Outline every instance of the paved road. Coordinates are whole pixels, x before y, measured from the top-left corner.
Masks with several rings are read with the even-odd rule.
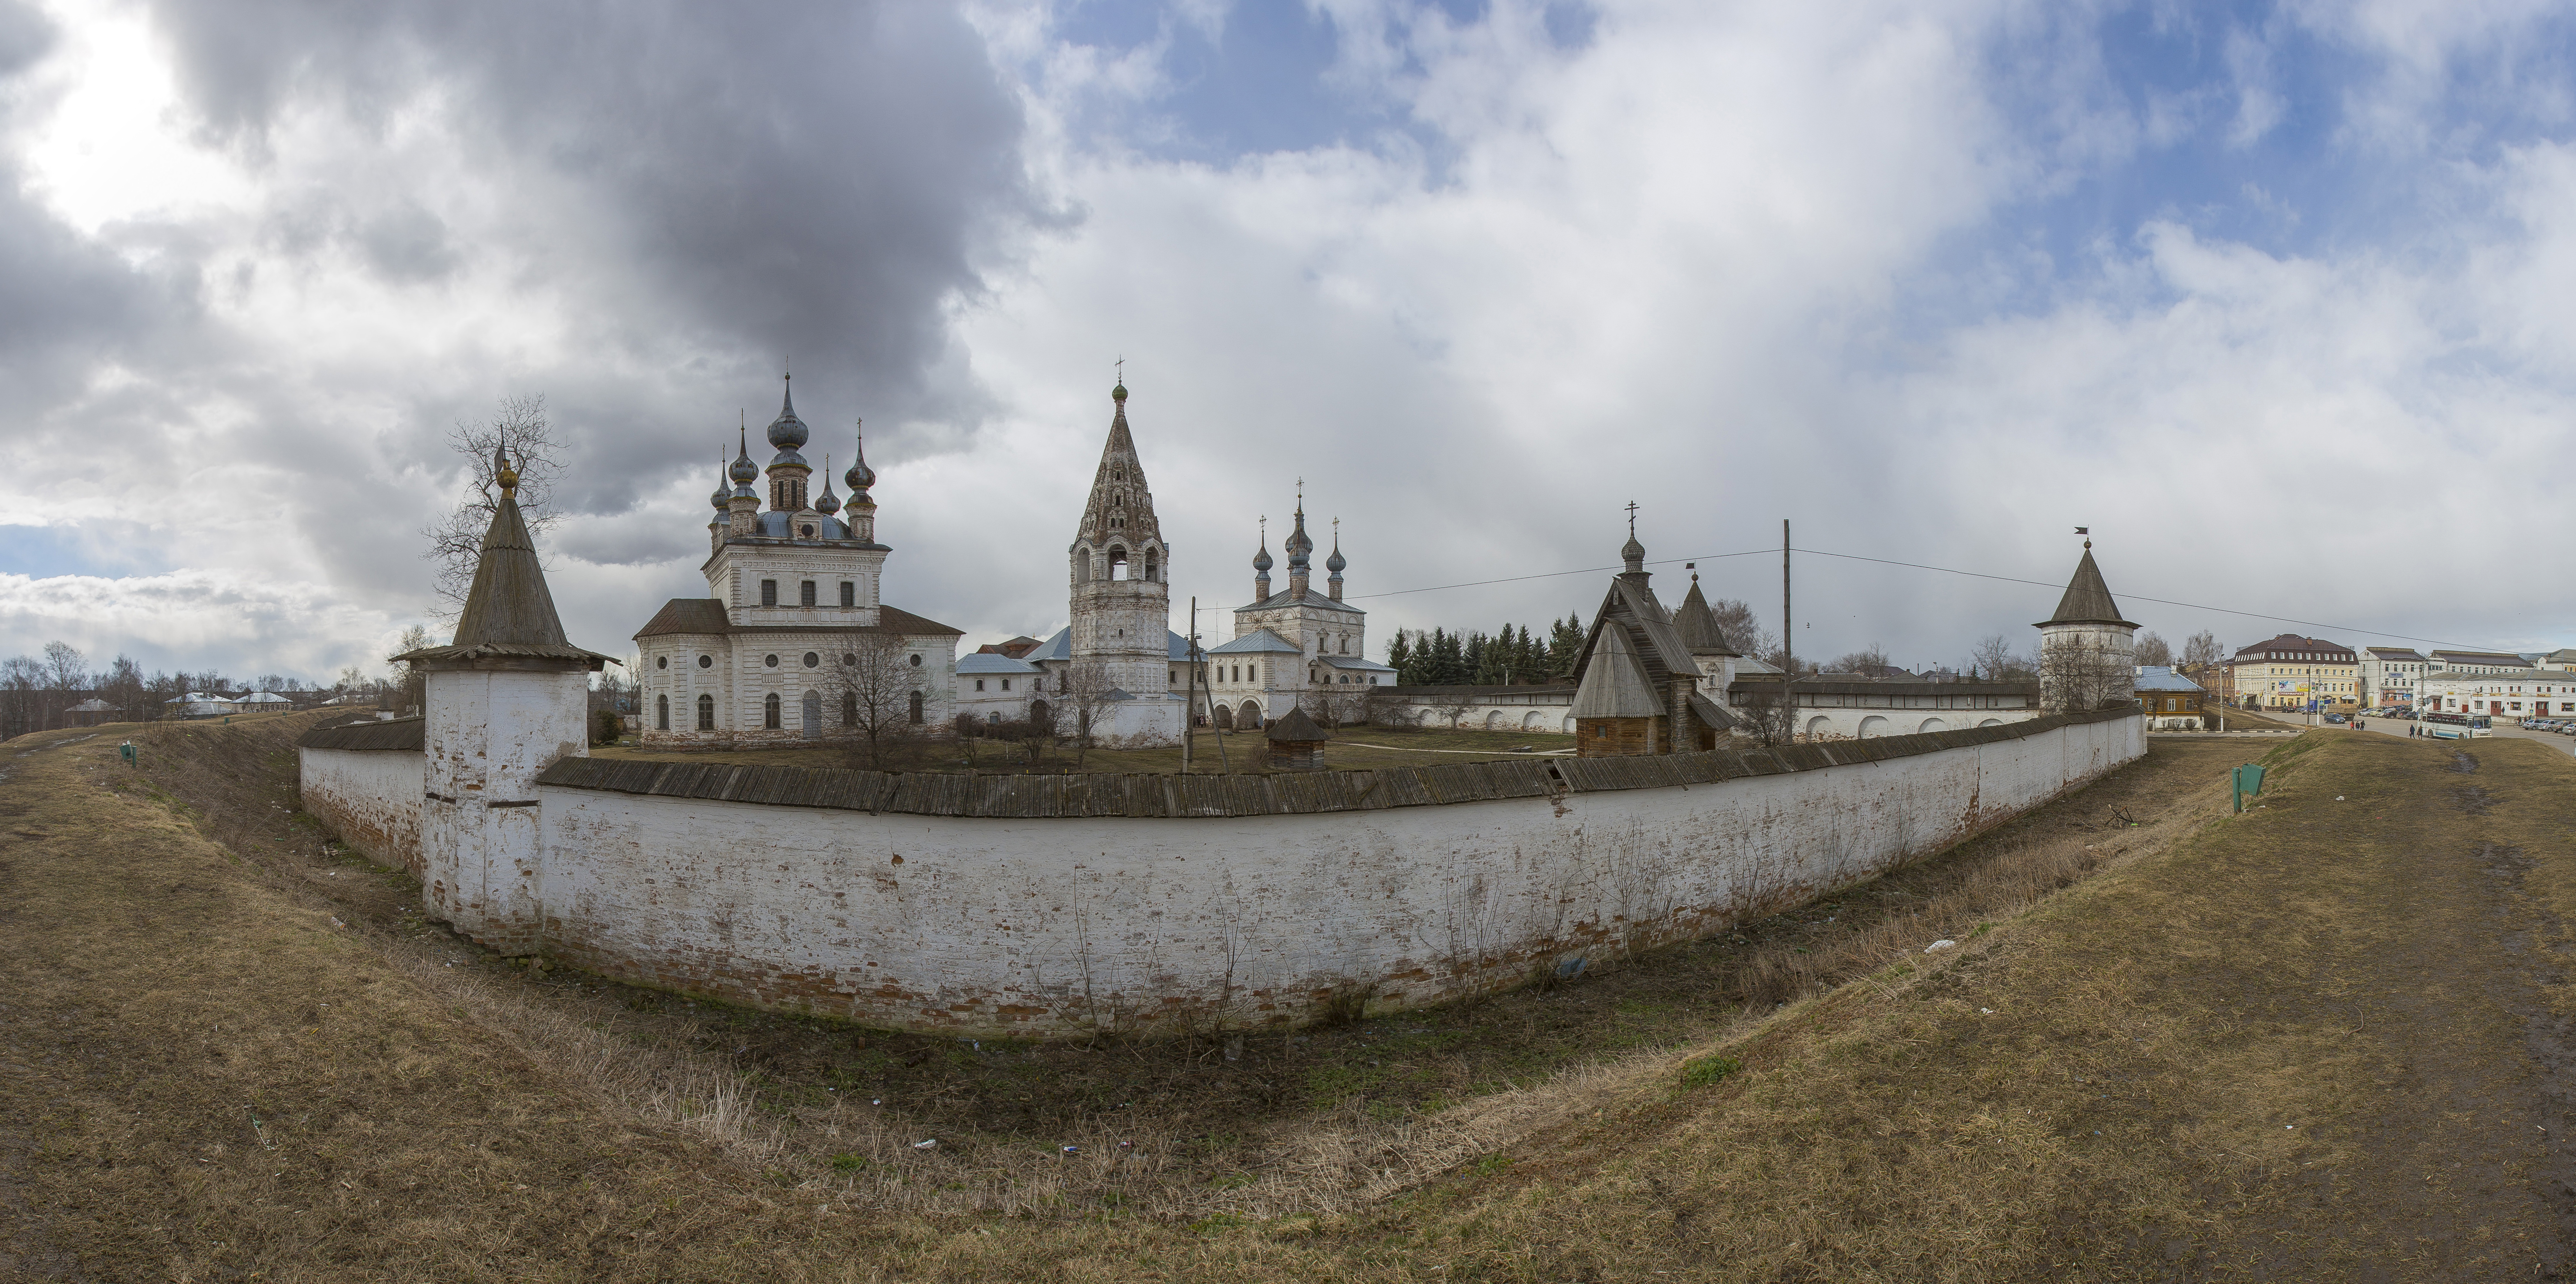
[[[2576,754],[2576,737],[2547,733],[2526,731],[2511,725],[2500,717],[2493,728],[2494,738],[2515,738],[2535,740],[2548,744],[2558,751]],[[2367,718],[2363,730],[2406,737],[2418,724],[2404,719]]]

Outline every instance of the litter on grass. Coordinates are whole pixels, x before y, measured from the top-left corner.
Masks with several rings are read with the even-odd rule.
[[[917,1150],[928,1150],[935,1149],[938,1145],[937,1139],[933,1138],[913,1143],[913,1148]]]
[[[1936,941],[1925,947],[1924,953],[1936,952],[1943,949],[1955,947],[1956,941],[1944,938]]]

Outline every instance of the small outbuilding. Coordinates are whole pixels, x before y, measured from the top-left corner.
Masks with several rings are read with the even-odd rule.
[[[66,712],[75,726],[95,726],[112,719],[118,711],[117,707],[100,698],[92,698],[71,706]]]
[[[1318,770],[1324,767],[1323,750],[1329,735],[1300,708],[1292,706],[1286,714],[1270,719],[1264,729],[1267,745],[1267,764],[1273,770]]]

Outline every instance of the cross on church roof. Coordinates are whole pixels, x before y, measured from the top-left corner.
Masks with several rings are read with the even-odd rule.
[[[1635,516],[1639,506],[1632,500],[1625,506],[1628,514],[1629,532],[1633,539],[1635,532]]]

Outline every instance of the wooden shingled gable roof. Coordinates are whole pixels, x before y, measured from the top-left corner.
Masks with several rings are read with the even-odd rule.
[[[1650,589],[1641,580],[1623,576],[1615,577],[1572,669],[1578,685],[1588,670],[1595,650],[1600,644],[1606,626],[1614,626],[1626,633],[1634,660],[1642,665],[1649,681],[1659,688],[1668,678],[1678,675],[1696,677],[1698,670],[1695,659]]]
[[[1271,741],[1285,743],[1318,743],[1326,741],[1329,737],[1300,707],[1292,707],[1286,714],[1269,720],[1264,729],[1265,737]]]
[[[1623,628],[1613,627],[1597,631],[1598,645],[1591,655],[1571,704],[1570,715],[1576,719],[1653,717],[1665,713],[1664,703],[1638,659]]]

